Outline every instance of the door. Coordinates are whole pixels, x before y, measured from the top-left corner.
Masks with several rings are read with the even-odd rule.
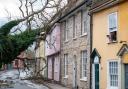
[[[93,75],[92,81],[92,85],[93,89],[99,89],[99,64],[100,66],[99,62],[99,58],[100,57],[96,56],[94,57],[94,61],[92,65],[92,77]]]
[[[99,64],[95,64],[95,89],[99,89]]]
[[[74,56],[73,69],[73,89],[77,89],[77,65],[76,56]]]
[[[59,56],[55,56],[54,67],[54,80],[56,81],[60,81],[60,61]]]
[[[50,58],[48,58],[48,79],[52,79],[52,59]]]
[[[54,65],[55,61],[55,59],[56,58],[52,57],[52,78],[54,81],[54,77],[55,65],[54,67],[55,63]]]
[[[125,67],[125,89],[128,89],[128,64],[126,64]]]

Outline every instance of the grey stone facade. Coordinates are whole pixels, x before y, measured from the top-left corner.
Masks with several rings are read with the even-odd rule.
[[[77,86],[78,89],[90,89],[90,16],[88,14],[89,7],[86,7],[86,4],[85,4],[76,9],[75,10],[60,21],[61,23],[61,83],[66,86],[68,87],[72,87],[73,89],[74,81]],[[87,79],[82,79],[81,72],[82,74],[81,63],[81,51],[83,50],[87,50]],[[68,72],[66,77],[65,78],[64,67],[65,64],[64,59],[64,54],[68,54],[67,68],[67,72]],[[65,29],[68,29],[68,38],[65,42]],[[85,28],[87,30],[86,34],[82,34],[82,30]],[[73,38],[74,29],[76,29],[76,36],[74,37]],[[74,63],[76,63],[76,68],[73,67]],[[75,77],[74,78],[74,73],[76,73]],[[74,57],[74,56],[76,56],[76,61]],[[75,70],[77,72],[72,72]],[[66,22],[66,26],[65,24]]]

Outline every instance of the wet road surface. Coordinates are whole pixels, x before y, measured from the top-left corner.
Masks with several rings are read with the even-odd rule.
[[[0,82],[3,82],[1,83],[0,84],[0,89],[48,89],[46,86],[35,84],[27,80],[24,80],[18,79],[18,71],[16,70],[12,70],[8,71],[1,71],[0,74]],[[22,78],[26,76],[26,73],[22,73],[21,71],[21,75],[20,78]]]

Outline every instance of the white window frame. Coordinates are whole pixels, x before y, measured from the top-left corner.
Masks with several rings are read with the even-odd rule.
[[[87,35],[87,26],[86,28],[87,24],[88,18],[87,20],[88,17],[86,15],[87,12],[86,11],[82,11],[81,14],[81,18],[82,26],[81,30],[82,28],[81,33],[82,37],[83,35]]]
[[[69,33],[69,25],[68,27],[69,21],[67,19],[66,23],[65,34],[65,41],[68,41]]]
[[[73,16],[73,38],[76,38],[77,24],[76,23],[76,16]]]
[[[87,30],[86,25],[87,27],[87,21],[85,19],[83,22],[83,34],[87,34]]]
[[[68,21],[67,19],[64,23],[64,41],[68,41],[69,30],[68,25]]]
[[[119,89],[119,76],[120,78],[119,73],[119,61],[117,60],[109,60],[107,64],[107,78],[108,76],[107,81],[108,79],[107,83],[108,85],[107,84],[107,89]],[[111,62],[117,62],[118,65],[116,66],[118,67],[117,70],[117,75],[115,74],[113,74],[117,76],[118,76],[117,81],[117,86],[111,86],[110,80],[111,82],[110,77],[110,71],[109,73],[110,69],[109,63]],[[114,66],[113,68],[115,68]],[[114,71],[115,71],[115,70],[114,69]]]
[[[116,22],[115,23],[116,26],[112,28],[110,27],[110,21],[109,21],[109,32],[117,31],[117,27],[118,25],[117,25],[117,12],[113,12],[113,13],[111,13],[108,15],[108,20],[110,20],[109,18],[114,15],[115,17]],[[114,30],[111,31],[110,29],[114,29]],[[115,29],[114,28],[115,28]]]
[[[110,42],[114,42],[110,40],[112,40],[110,33],[115,32],[116,32],[116,42],[117,40],[117,36],[118,24],[117,25],[118,21],[118,16],[117,18],[118,14],[117,12],[113,12],[113,13],[108,14],[108,36],[107,34],[109,41]],[[111,16],[115,15],[114,16],[116,17],[114,17],[116,22],[115,23],[115,27],[111,28],[113,27],[110,27],[110,20]],[[112,19],[112,21],[113,21],[113,20]]]
[[[67,78],[68,76],[68,54],[64,54],[64,78]]]
[[[82,72],[81,70],[82,74],[81,73],[82,77],[81,75],[82,79],[80,80],[85,80],[86,82],[87,78],[87,50],[83,50],[82,52],[81,50],[81,61],[82,65],[81,63],[82,67]],[[84,52],[86,52],[86,56],[84,56]],[[85,70],[83,66],[85,65],[86,67],[86,68]],[[84,64],[83,61],[84,63],[84,59],[86,63]],[[85,76],[84,73],[84,72],[86,72]]]
[[[63,24],[64,32],[64,42],[66,39],[66,22],[65,20]]]

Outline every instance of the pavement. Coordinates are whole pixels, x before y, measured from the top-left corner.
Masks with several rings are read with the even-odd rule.
[[[10,86],[2,86],[2,88],[0,84],[0,89],[70,89],[72,88],[68,88],[58,84],[53,83],[45,82],[42,84],[36,84],[28,80],[20,80],[23,78],[29,75],[26,75],[26,73],[22,72],[20,74],[20,78],[18,78],[18,71],[16,70],[10,70],[8,71],[0,71],[0,80],[7,81],[7,82],[11,81],[14,83],[10,84],[7,84]]]
[[[70,89],[72,88],[68,88],[63,86],[59,84],[51,83],[45,83],[45,86],[47,86],[51,89]]]
[[[24,77],[28,75],[24,75],[27,73],[21,72],[21,75],[19,79],[18,76],[18,71],[16,70],[11,70],[9,71],[1,71],[0,74],[0,80],[5,82],[1,83],[0,84],[0,89],[49,89],[47,86],[40,84],[41,85],[33,83],[31,81],[25,80],[20,80]],[[11,80],[12,84],[9,83]]]

